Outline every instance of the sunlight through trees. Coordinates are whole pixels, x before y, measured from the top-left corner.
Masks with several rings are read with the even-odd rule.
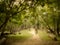
[[[24,29],[29,29],[30,31],[30,28],[34,28],[37,34],[38,32],[38,30],[43,30],[43,29],[48,32],[49,32],[54,35],[56,36],[54,37],[56,37],[60,36],[60,20],[59,22],[60,18],[60,4],[59,0],[0,0],[0,28],[1,36],[5,34],[4,33],[5,31],[9,31],[10,33],[13,32],[11,33],[15,32],[19,31],[18,32]],[[33,30],[32,34],[35,35],[35,33]]]

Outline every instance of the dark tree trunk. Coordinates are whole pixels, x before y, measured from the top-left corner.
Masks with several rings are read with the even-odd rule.
[[[57,35],[60,36],[59,31],[60,25],[59,27],[60,23],[60,4],[59,0],[57,0],[58,4],[57,2],[58,8],[58,13],[57,18],[58,16],[57,21]]]
[[[57,19],[57,30],[56,28],[57,32],[57,35],[60,36],[59,31],[59,19]],[[58,18],[59,18],[59,17],[58,16]]]
[[[55,30],[54,32],[51,28],[48,27],[48,28],[51,33],[55,34]]]
[[[6,26],[9,19],[9,17],[6,17],[5,21],[4,22],[0,27],[1,32],[1,36],[3,36],[5,30],[4,30]]]
[[[8,21],[8,19],[6,19],[4,23],[0,26],[0,30]]]

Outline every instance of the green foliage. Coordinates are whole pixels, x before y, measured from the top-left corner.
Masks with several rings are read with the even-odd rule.
[[[58,0],[17,0],[19,1],[15,0],[2,0],[4,1],[1,0],[0,3],[0,10],[1,8],[0,13],[0,29],[5,26],[6,23],[8,26],[9,23],[8,22],[16,24],[20,26],[22,25],[25,26],[29,27],[30,25],[30,27],[35,26],[39,27],[42,23],[44,25],[41,25],[47,27],[51,28],[51,29],[56,31],[58,27],[60,27],[60,20],[59,22],[60,18],[60,12],[59,14],[60,9],[60,5],[59,7],[60,4]],[[55,29],[56,27],[56,30]],[[2,30],[2,32],[3,32],[3,31]],[[59,32],[59,31],[58,30],[58,32]]]

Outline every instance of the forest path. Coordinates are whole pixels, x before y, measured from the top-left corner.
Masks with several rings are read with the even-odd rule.
[[[9,40],[9,39],[4,42],[3,45],[60,45],[60,42],[58,41],[44,41],[40,39],[38,35],[34,35],[36,36],[33,36],[26,40],[21,41],[19,40],[15,41],[17,40]]]
[[[31,37],[25,40],[23,39],[24,40],[18,39],[18,40],[13,38],[11,39],[6,39],[2,45],[60,45],[60,42],[58,41],[45,41],[41,39],[39,35],[34,32],[34,30],[29,32],[33,35]]]
[[[42,41],[40,40],[38,35],[35,35],[31,37],[26,40],[22,41],[17,40],[19,41],[17,41],[7,40],[4,45],[41,45]]]

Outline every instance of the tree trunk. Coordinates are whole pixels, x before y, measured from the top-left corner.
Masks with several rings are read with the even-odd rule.
[[[7,24],[7,23],[9,19],[9,17],[6,17],[5,21],[4,22],[0,27],[0,30],[2,30],[1,35],[2,37],[5,30],[4,29]]]
[[[58,10],[57,21],[57,35],[60,36],[59,31],[60,26],[59,28],[60,22],[60,4],[59,0],[57,0],[58,4],[57,2]]]
[[[60,36],[59,31],[59,18],[58,16],[57,23],[57,30],[56,28],[57,32],[57,35]]]

